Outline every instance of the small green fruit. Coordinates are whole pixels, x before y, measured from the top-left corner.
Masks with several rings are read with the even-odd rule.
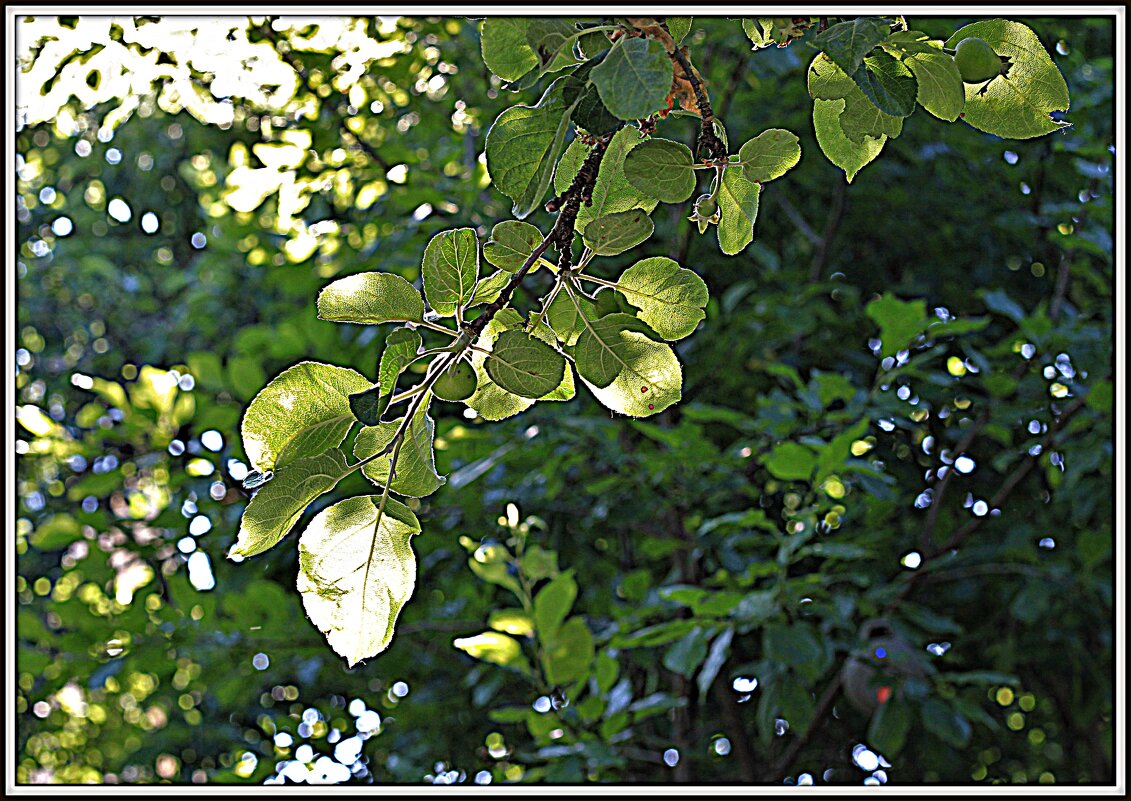
[[[964,83],[974,84],[989,81],[998,76],[1001,72],[1002,61],[998,55],[986,41],[977,37],[968,37],[957,44],[954,59]]]
[[[477,388],[477,377],[474,368],[464,360],[459,360],[440,375],[433,386],[433,391],[437,398],[447,401],[456,402],[465,400],[473,395]]]

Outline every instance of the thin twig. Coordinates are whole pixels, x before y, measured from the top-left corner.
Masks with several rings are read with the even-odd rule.
[[[831,710],[840,687],[840,674],[838,672],[826,687],[817,703],[812,720],[806,731],[792,741],[777,764],[773,772],[774,776],[778,779],[782,779],[792,766],[802,750],[810,741]]]

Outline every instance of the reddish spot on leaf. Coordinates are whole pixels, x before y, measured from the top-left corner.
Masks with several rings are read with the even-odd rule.
[[[878,688],[876,694],[877,699],[880,704],[885,704],[890,698],[892,694],[892,688],[886,685]]]
[[[654,409],[654,404],[648,404],[649,411]]]
[[[645,393],[648,391],[648,387],[647,386],[643,386],[641,389],[642,394],[643,393]]]
[[[965,113],[963,112],[959,114],[959,118],[963,118],[965,117]]]

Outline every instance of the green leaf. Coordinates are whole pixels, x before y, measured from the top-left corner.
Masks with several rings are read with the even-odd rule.
[[[503,111],[493,123],[486,136],[486,154],[488,171],[495,186],[514,201],[512,212],[520,220],[538,208],[550,184],[554,165],[564,145],[572,110],[580,98],[575,97],[567,103],[564,92],[572,76],[562,76],[550,85],[536,106],[513,106]]]
[[[533,670],[524,654],[518,641],[508,635],[494,631],[488,631],[472,637],[460,638],[453,641],[453,646],[474,658],[494,664],[514,669],[528,676],[533,676]]]
[[[666,22],[669,32],[676,44],[680,45],[690,30],[693,22],[693,17],[667,17]]]
[[[845,172],[847,181],[850,184],[860,170],[878,156],[887,140],[886,135],[879,138],[865,137],[859,144],[848,139],[840,125],[840,117],[844,109],[845,100],[824,100],[818,99],[814,101],[813,117],[814,129],[817,141],[823,152],[830,161]]]
[[[82,527],[75,518],[67,514],[54,514],[37,525],[29,540],[32,545],[42,551],[50,551],[64,548],[83,538]]]
[[[801,153],[798,137],[790,131],[779,129],[768,129],[744,144],[739,151],[739,162],[748,181],[762,183],[773,180],[783,175],[800,161]]]
[[[664,45],[655,39],[639,37],[622,37],[599,65],[593,68],[591,78],[598,90],[602,101],[611,113],[623,120],[633,120],[643,118],[663,108],[673,80],[673,67]]]
[[[653,138],[645,141],[632,149],[625,158],[623,167],[625,179],[645,196],[667,203],[678,203],[687,200],[695,190],[696,182],[693,153],[685,144],[665,139]]]
[[[817,455],[809,448],[796,442],[785,442],[778,445],[763,459],[763,463],[769,472],[777,478],[785,480],[809,480],[817,463]]]
[[[534,598],[534,618],[536,630],[540,639],[547,642],[552,640],[571,609],[577,596],[578,588],[572,570],[560,574],[541,589]]]
[[[469,308],[490,303],[497,299],[502,291],[512,278],[513,274],[505,270],[498,270],[490,275],[483,278],[477,282],[472,298],[467,304]]]
[[[377,425],[382,411],[381,400],[382,392],[379,385],[372,388],[349,396],[349,402],[351,410],[358,421],[367,426]]]
[[[965,748],[969,741],[972,732],[969,722],[944,702],[934,698],[929,698],[923,704],[921,710],[922,723],[926,729],[945,743],[956,749]]]
[[[638,262],[627,269],[618,279],[616,287],[638,311],[637,316],[646,323],[663,339],[676,340],[690,335],[705,316],[705,309],[709,296],[707,286],[700,277],[691,270],[681,267],[674,261],[665,257],[652,257]]]
[[[344,453],[336,448],[314,456],[298,459],[274,471],[274,476],[257,491],[244,510],[236,542],[228,552],[228,557],[236,556],[249,557],[264,552],[279,542],[290,530],[313,500],[331,489],[343,478],[357,469],[356,465],[348,465]]]
[[[543,235],[537,227],[528,223],[512,220],[506,220],[495,225],[492,230],[490,239],[485,243],[483,255],[486,261],[498,268],[512,272],[518,271],[542,241]]]
[[[701,627],[695,627],[683,637],[675,642],[665,653],[662,659],[662,664],[669,670],[690,679],[706,658],[708,649],[709,631]]]
[[[897,697],[892,697],[877,708],[872,717],[867,732],[867,741],[870,746],[890,758],[898,755],[902,749],[914,719],[913,711],[909,703]]]
[[[926,301],[922,298],[909,301],[901,301],[890,293],[886,293],[880,298],[869,302],[866,307],[866,314],[880,326],[880,337],[882,344],[881,356],[894,356],[896,352],[909,346],[913,338],[924,331],[930,322],[926,309]]]
[[[577,339],[585,327],[582,315],[587,313],[591,319],[596,319],[596,310],[592,301],[581,295],[576,296],[576,306],[567,292],[563,290],[558,293],[547,308],[546,319],[549,325],[561,342],[568,346],[575,344]]]
[[[701,698],[706,698],[719,672],[723,666],[729,654],[731,642],[734,635],[734,629],[727,628],[715,638],[711,645],[697,680],[697,684]]]
[[[318,317],[323,320],[363,324],[378,324],[388,322],[418,322],[423,319],[424,305],[420,293],[407,281],[399,275],[379,272],[368,272],[351,275],[337,280],[322,288],[317,300]]]
[[[943,44],[941,40],[932,40],[925,34],[915,31],[903,31],[893,34],[884,44],[885,49],[902,55],[903,62],[911,71],[917,82],[916,101],[933,115],[945,121],[952,122],[957,119],[965,104],[965,91],[961,76],[953,58],[942,50]]]
[[[859,17],[832,26],[808,40],[809,45],[822,51],[847,74],[852,74],[861,64],[865,56],[890,35],[890,25],[887,20],[876,17]]]
[[[1009,57],[1012,62],[1005,76],[993,79],[983,94],[979,85],[964,84],[966,102],[964,120],[974,128],[1006,138],[1023,139],[1039,136],[1066,127],[1071,123],[1051,119],[1050,114],[1055,111],[1067,111],[1069,107],[1069,93],[1064,78],[1034,32],[1024,24],[1000,19],[977,22],[960,28],[947,42],[945,46],[952,48],[964,38],[975,37],[983,39],[1000,55]]]
[[[507,307],[494,317],[483,331],[476,343],[479,349],[472,353],[471,360],[477,374],[478,386],[475,394],[466,400],[466,405],[488,420],[501,420],[519,413],[533,405],[534,401],[507,391],[493,381],[484,366],[487,356],[482,350],[490,351],[499,335],[506,330],[524,328],[524,322],[519,312]],[[572,370],[566,365],[561,383],[553,391],[537,400],[569,400],[575,393]],[[557,341],[554,333],[544,326],[540,326],[532,333],[544,342],[551,343]]]
[[[881,50],[872,55],[866,57],[861,65],[852,75],[852,79],[875,107],[886,114],[903,117],[908,116],[914,111],[917,93],[917,85],[916,80],[909,68],[893,56]]]
[[[264,472],[298,458],[312,456],[341,444],[355,420],[349,401],[349,395],[371,388],[372,384],[361,374],[351,369],[315,362],[301,362],[280,373],[259,392],[247,407],[241,425],[243,449],[252,467],[259,472]]]
[[[488,375],[500,388],[524,398],[537,399],[551,392],[559,386],[564,376],[566,364],[564,357],[548,344],[517,329],[503,331],[496,340],[490,354],[486,357],[485,368]]]
[[[603,136],[613,132],[625,124],[624,122],[611,113],[604,104],[596,86],[589,84],[581,94],[572,114],[572,120],[577,127],[593,135]]]
[[[844,104],[838,118],[844,136],[854,143],[861,144],[865,137],[879,138],[883,136],[897,137],[902,130],[902,117],[886,114],[876,107],[849,75],[842,71],[835,63],[819,55],[813,61],[808,72],[808,86],[811,97],[822,100],[842,100]]]
[[[325,635],[330,646],[352,666],[385,650],[391,641],[399,612],[413,593],[416,576],[416,560],[409,540],[420,531],[419,522],[407,506],[388,498],[380,515],[380,496],[358,496],[339,502],[321,511],[311,522],[299,539],[299,566],[298,585],[308,617]]]
[[[851,93],[844,98],[844,110],[840,117],[840,125],[848,139],[859,144],[867,137],[876,138],[883,136],[894,138],[898,137],[902,131],[903,118],[880,110],[858,87],[856,93]]]
[[[480,36],[481,51],[484,62],[490,70],[504,80],[511,81],[517,80],[539,65],[539,58],[526,41],[527,18],[489,17],[482,23]]]
[[[639,208],[651,212],[659,201],[644,194],[630,184],[625,177],[623,167],[627,155],[644,140],[635,126],[626,126],[614,134],[607,147],[601,162],[589,205],[583,204],[579,210],[576,224],[577,230],[584,230],[585,226],[598,217]],[[554,189],[559,194],[565,191],[576,176],[590,149],[579,140],[575,139],[563,155],[554,175]]]
[[[592,634],[582,617],[576,616],[571,618],[560,627],[555,635],[544,644],[543,653],[543,667],[547,682],[553,685],[566,685],[587,677],[595,655],[595,649]]]
[[[866,435],[870,423],[866,418],[858,421],[852,426],[834,437],[821,451],[817,466],[817,473],[813,482],[818,484],[830,475],[844,468],[846,460],[850,457],[852,443]]]
[[[743,31],[751,41],[754,51],[771,46],[775,43],[773,35],[774,31],[774,26],[772,18],[744,18],[742,22]]]
[[[576,28],[569,20],[559,17],[530,17],[525,20],[526,26],[525,37],[527,43],[544,64],[553,61],[557,53],[565,47],[581,33]]]
[[[652,235],[654,228],[653,224],[647,213],[641,209],[637,209],[604,216],[594,220],[585,227],[583,237],[585,244],[593,250],[596,255],[605,256],[617,255],[638,245],[645,241]]]
[[[717,227],[717,234],[720,248],[725,255],[735,255],[745,249],[753,241],[753,227],[758,211],[761,186],[746,179],[740,170],[727,168],[724,172],[718,199],[721,218]]]
[[[428,242],[423,259],[422,270],[425,297],[433,310],[441,316],[452,316],[471,299],[478,276],[479,267],[478,243],[474,230],[469,228],[441,231]]]
[[[811,625],[803,623],[788,624],[775,623],[766,626],[763,632],[763,647],[766,658],[773,662],[787,665],[805,677],[813,679],[819,678],[824,656],[824,651]]]
[[[432,494],[447,480],[436,472],[433,448],[434,422],[427,414],[427,399],[420,406],[409,425],[398,458],[392,483],[390,489],[399,494],[412,497],[422,497]],[[359,459],[365,459],[385,449],[393,439],[395,433],[402,421],[395,420],[362,429],[355,440],[354,455]],[[362,469],[363,474],[377,486],[384,487],[389,474],[391,453],[366,464]]]
[[[390,332],[386,338],[378,370],[378,383],[380,391],[377,415],[379,421],[395,391],[398,378],[403,371],[417,356],[422,346],[422,339],[419,333],[408,328],[402,327]]]
[[[659,413],[680,399],[682,379],[680,364],[670,346],[655,340],[656,335],[641,319],[622,313],[614,313],[593,321],[583,317],[584,328],[574,348],[577,370],[582,379],[601,402],[612,410],[635,417],[644,417]]]

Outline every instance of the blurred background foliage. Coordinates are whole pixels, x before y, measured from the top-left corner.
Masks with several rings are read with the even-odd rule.
[[[812,133],[804,44],[752,52],[737,20],[697,17],[687,42],[734,142],[778,126],[802,137],[802,163],[763,197],[754,244],[734,259],[694,232],[683,208],[659,213],[654,238],[620,260],[667,253],[703,275],[713,294],[705,324],[678,348],[686,370],[684,402],[651,421],[615,420],[586,393],[494,425],[439,408],[436,456],[450,484],[420,505],[419,582],[388,652],[349,671],[305,618],[295,587],[296,550],[283,546],[240,566],[224,560],[247,496],[238,427],[242,408],[273,374],[310,357],[373,373],[384,329],[318,322],[313,298],[332,277],[375,268],[417,279],[423,246],[437,230],[472,225],[484,236],[511,204],[490,186],[482,155],[485,130],[503,108],[538,96],[504,92],[480,62],[477,23],[466,19],[82,17],[19,20],[17,246],[17,781],[74,783],[679,781],[823,783],[1109,782],[1113,781],[1113,21],[1106,19],[1029,19],[1071,87],[1071,129],[1030,141],[1007,141],[918,113],[851,186],[821,155]],[[835,691],[861,621],[882,613],[912,646],[924,680],[871,722]],[[925,335],[899,354],[880,347],[883,324]],[[912,19],[912,26],[944,39],[969,19]],[[662,133],[691,143],[693,124],[673,118]]]

